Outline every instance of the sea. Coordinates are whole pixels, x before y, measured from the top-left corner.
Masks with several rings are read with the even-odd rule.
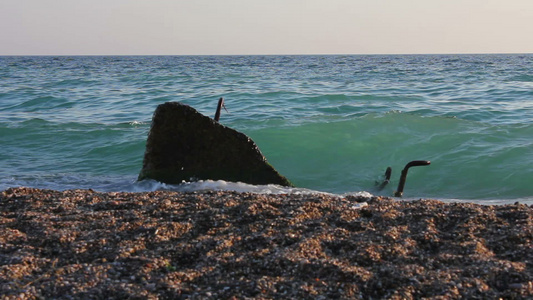
[[[0,56],[0,190],[22,186],[56,190],[85,189],[106,192],[137,192],[159,190],[195,191],[216,190],[263,193],[327,193],[337,195],[393,196],[398,187],[401,173],[407,163],[414,160],[428,160],[430,165],[409,168],[402,200],[425,198],[491,204],[533,203],[533,54],[466,55],[338,55],[202,56]],[[227,111],[222,111],[220,123],[244,133],[253,139],[269,162],[297,187],[291,188],[272,185],[256,186],[243,183],[207,180],[170,185],[151,180],[137,181],[154,110],[160,104],[170,101],[178,101],[191,106],[203,114],[213,118],[219,97],[224,97]],[[388,166],[392,169],[390,183],[381,188]]]

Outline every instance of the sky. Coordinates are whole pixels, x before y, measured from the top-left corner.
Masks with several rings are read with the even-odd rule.
[[[0,55],[232,55],[275,54],[425,54],[458,53],[533,53],[533,0],[0,0]]]

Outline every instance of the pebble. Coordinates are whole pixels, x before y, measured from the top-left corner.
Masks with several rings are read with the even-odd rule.
[[[385,298],[404,293],[407,287],[411,293],[431,298],[449,294],[451,298],[468,298],[482,290],[485,298],[533,298],[533,272],[524,259],[524,251],[531,251],[532,237],[526,232],[533,227],[533,208],[524,205],[485,206],[469,203],[446,204],[435,200],[400,201],[384,198],[357,203],[323,195],[260,195],[231,192],[183,193],[164,191],[144,193],[103,193],[78,190],[58,192],[26,188],[20,188],[0,193],[0,247],[5,250],[0,260],[10,264],[0,268],[0,282],[11,282],[18,277],[16,284],[0,286],[0,294],[7,293],[12,298],[72,298],[82,290],[86,298],[99,298],[113,290],[124,296],[148,295],[153,298],[184,297],[188,295],[211,298],[295,298],[341,297]],[[26,240],[14,239],[8,233],[25,232]],[[150,228],[158,234],[138,235],[142,228]],[[497,286],[508,286],[503,290],[494,288],[494,274],[500,274]],[[473,241],[488,251],[472,252]],[[49,203],[63,207],[62,211],[48,209]],[[14,194],[32,200],[16,201]],[[88,245],[78,254],[73,254],[81,245]],[[167,208],[160,204],[169,199],[171,203]],[[76,237],[68,240],[57,241],[64,236]],[[21,222],[12,222],[14,213]],[[179,225],[189,221],[188,227]],[[518,225],[510,220],[521,220]]]

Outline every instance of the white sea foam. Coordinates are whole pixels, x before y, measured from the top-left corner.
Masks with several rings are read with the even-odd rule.
[[[221,180],[202,180],[191,182],[184,182],[180,184],[168,184],[152,180],[137,181],[132,177],[104,176],[100,176],[97,181],[93,177],[82,176],[78,174],[58,174],[54,175],[37,175],[20,178],[11,177],[0,180],[0,190],[4,190],[11,187],[28,186],[28,187],[45,188],[58,190],[81,189],[91,189],[101,192],[146,192],[162,190],[185,192],[228,191],[243,193],[270,194],[294,194],[299,195],[322,194],[341,197],[352,196],[369,198],[374,195],[364,191],[341,194],[337,194],[304,188],[294,187],[288,187],[274,184],[262,185],[256,185],[239,182],[233,182]]]
[[[137,192],[147,191],[166,190],[185,192],[214,191],[231,191],[245,193],[270,194],[295,194],[299,195],[320,194],[343,197],[348,196],[362,197],[367,198],[373,197],[373,195],[365,191],[359,192],[351,192],[340,195],[304,188],[282,186],[273,184],[263,185],[254,185],[241,182],[232,182],[221,180],[203,180],[192,182],[184,182],[180,184],[167,184],[151,180],[144,180],[133,184],[130,188],[130,191]]]

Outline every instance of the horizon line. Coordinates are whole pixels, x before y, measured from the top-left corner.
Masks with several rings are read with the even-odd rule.
[[[426,55],[528,55],[533,54],[533,52],[463,52],[452,52],[450,53],[352,53],[324,54],[316,53],[318,54],[0,54],[0,57],[26,57],[30,56],[41,57],[82,57],[117,56],[139,56],[137,57],[148,56],[403,56]]]

